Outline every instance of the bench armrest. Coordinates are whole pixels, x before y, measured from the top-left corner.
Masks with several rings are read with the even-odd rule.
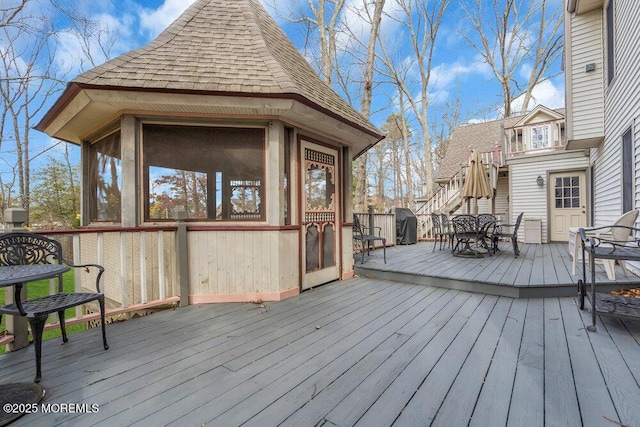
[[[105,270],[103,266],[96,264],[88,263],[90,264],[74,264],[66,260],[62,259],[61,261],[66,265],[72,268],[82,269],[89,274],[91,268],[95,268],[99,271],[96,277],[96,291],[101,294],[100,285],[100,281],[103,274]],[[62,292],[62,290],[59,291]]]

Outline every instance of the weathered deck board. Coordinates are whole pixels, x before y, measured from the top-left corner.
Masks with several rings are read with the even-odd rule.
[[[203,305],[171,310],[107,326],[110,349],[101,351],[99,329],[72,336],[70,342],[45,341],[43,379],[47,403],[99,404],[99,413],[28,414],[15,422],[15,426],[92,425],[261,425],[467,425],[607,425],[611,422],[634,426],[640,418],[640,367],[640,322],[600,317],[596,334],[585,331],[591,315],[578,309],[574,298],[518,299],[386,281],[356,278],[323,286],[284,301],[271,303]],[[33,375],[33,351],[29,349],[0,356],[0,373],[4,381],[29,381]]]
[[[365,263],[356,265],[356,272],[366,277],[420,284],[521,298],[575,295],[578,280],[582,278],[582,266],[580,262],[575,275],[571,275],[571,261],[566,243],[532,244],[520,244],[520,254],[518,258],[514,257],[510,242],[500,242],[501,250],[494,255],[481,258],[465,258],[453,256],[450,250],[441,250],[431,251],[432,246],[431,242],[420,242],[413,245],[406,245],[387,248],[387,264],[383,263],[380,251],[375,251]],[[631,273],[628,278],[624,276],[621,268],[617,265],[615,281],[608,279],[602,265],[597,264],[596,269],[597,282],[607,290],[640,286],[640,279]]]
[[[572,380],[572,374],[571,361],[564,329],[562,322],[562,316],[558,300],[547,298],[544,302],[544,408],[545,425],[551,425],[555,424],[566,426],[574,425],[579,426],[579,407],[574,384]]]
[[[472,417],[473,411],[483,386],[484,380],[491,365],[502,331],[513,301],[502,297],[496,304],[481,332],[473,343],[473,347],[460,369],[453,384],[438,411],[433,424],[441,426],[466,425]]]
[[[527,306],[527,310],[524,322],[524,327],[519,350],[518,364],[516,370],[507,425],[520,426],[524,425],[531,426],[543,425],[544,421],[544,349],[543,300],[539,299],[530,299]]]
[[[601,374],[596,355],[593,351],[586,327],[580,314],[574,299],[559,299],[567,342],[571,359],[573,379],[576,387],[577,398],[580,404],[581,416],[581,422],[585,425],[603,425],[603,415],[613,419],[618,419],[605,381]]]
[[[496,398],[496,396],[511,396],[514,381],[527,306],[527,300],[513,300],[505,320],[497,346],[483,383],[481,390],[473,411],[470,426],[506,425],[511,401],[510,397],[501,399]]]

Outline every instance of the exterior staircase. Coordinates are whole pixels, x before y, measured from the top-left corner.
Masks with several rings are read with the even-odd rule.
[[[461,167],[459,172],[452,176],[448,182],[440,187],[429,199],[417,203],[415,215],[418,219],[419,237],[425,239],[430,239],[431,225],[430,214],[433,212],[451,214],[457,211],[463,204],[461,194],[468,169],[467,165]],[[497,148],[495,150],[482,153],[483,163],[489,170],[491,187],[495,191],[497,184],[499,169],[505,165],[503,151]]]

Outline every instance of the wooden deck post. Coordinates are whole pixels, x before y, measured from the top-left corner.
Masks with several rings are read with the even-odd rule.
[[[375,228],[374,227],[375,223],[374,218],[374,206],[372,205],[368,205],[368,225],[369,229],[368,234],[372,235],[376,234],[374,232]]]
[[[28,335],[28,325],[26,317],[6,315],[6,329],[7,333],[14,336],[14,341],[7,345],[7,351],[13,351],[29,346]],[[23,224],[27,222],[27,213],[25,209],[17,208],[11,208],[4,211],[5,230],[8,232],[16,232],[25,231]],[[15,302],[14,293],[14,287],[5,287],[5,304],[11,304]],[[21,298],[23,301],[27,299],[27,287],[23,286],[21,293]]]
[[[184,307],[189,305],[189,271],[187,230],[185,220],[187,217],[186,213],[182,210],[175,210],[175,217],[177,221],[176,240],[177,279],[179,287],[180,297],[179,307]]]

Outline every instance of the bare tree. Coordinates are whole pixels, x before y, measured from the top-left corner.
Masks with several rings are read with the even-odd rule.
[[[0,6],[0,28],[7,26],[20,25],[24,23],[19,17],[21,13],[29,1],[30,0],[20,0],[14,5],[10,5],[3,3]]]
[[[469,7],[466,1],[461,1],[460,5],[479,40],[462,30],[461,34],[491,68],[502,89],[504,116],[509,118],[513,113],[513,101],[522,96],[521,114],[526,113],[535,86],[553,76],[548,74],[550,68],[562,53],[562,1],[555,7],[547,0],[492,0],[489,7],[485,8],[489,2],[485,0],[475,0],[474,7]],[[529,67],[528,78],[519,80],[519,74],[523,71],[523,67]]]
[[[276,0],[271,0],[267,2],[270,7],[290,22],[303,25],[305,29],[305,37],[306,43],[305,48],[312,54],[319,53],[319,70],[322,78],[327,84],[331,85],[335,68],[336,56],[337,36],[339,29],[339,22],[345,4],[345,0],[318,0],[317,3],[311,0],[307,0],[307,5],[311,11],[310,15],[305,14],[301,7],[296,10],[291,9],[287,10],[283,10],[281,6],[283,3]],[[318,48],[308,46],[313,39],[314,39],[317,35]]]
[[[431,65],[437,36],[443,16],[451,0],[430,1],[426,0],[395,0],[402,13],[401,18],[394,18],[410,37],[411,55],[407,57],[398,57],[393,47],[385,44],[380,37],[380,45],[381,57],[384,67],[381,72],[389,78],[397,87],[410,107],[418,122],[420,127],[424,152],[425,180],[427,188],[432,188],[433,178],[432,145],[429,130],[429,96],[428,91],[431,73]]]
[[[434,148],[434,168],[437,171],[447,151],[453,129],[461,123],[461,101],[458,94],[454,99],[446,101],[445,104],[435,109],[435,113],[441,114],[441,119],[436,121],[431,121],[431,130]]]
[[[362,114],[369,119],[371,112],[371,104],[373,88],[374,62],[376,57],[375,53],[385,0],[375,0],[373,15],[369,17],[371,26],[366,53],[364,82],[361,109]],[[367,188],[367,174],[366,170],[367,164],[367,153],[363,153],[356,162],[356,185],[354,201],[354,210],[363,211],[366,202]],[[365,7],[365,12],[370,9]]]
[[[1,8],[0,38],[3,42],[0,51],[0,149],[3,153],[3,162],[0,180],[3,208],[13,204],[12,194],[17,194],[21,206],[30,212],[31,170],[34,160],[61,142],[53,141],[49,144],[32,146],[32,129],[34,122],[41,114],[51,98],[62,90],[71,67],[65,64],[70,69],[63,69],[60,62],[56,60],[56,51],[62,34],[75,36],[79,49],[78,58],[81,70],[86,66],[95,66],[109,57],[116,40],[113,32],[99,24],[98,20],[91,20],[81,13],[80,2],[60,0],[38,3],[37,13],[26,5],[34,0],[23,0],[12,8]],[[17,181],[17,192],[13,187]]]
[[[31,160],[30,145],[33,122],[43,109],[52,95],[58,90],[57,81],[53,75],[54,51],[50,42],[53,32],[52,22],[45,17],[17,17],[13,20],[22,20],[23,25],[4,26],[0,30],[1,37],[6,42],[0,53],[0,102],[2,106],[1,130],[2,142],[11,141],[15,144],[15,164],[13,168],[18,178],[18,195],[22,207],[29,212],[30,183],[30,164]]]
[[[279,1],[271,0],[269,5],[290,22],[304,25],[306,41],[305,48],[312,54],[317,51],[315,47],[310,49],[310,42],[317,34],[318,42],[319,63],[318,68],[324,81],[340,90],[352,105],[356,105],[354,93],[361,97],[360,111],[366,118],[370,117],[371,103],[374,81],[374,63],[376,59],[375,51],[385,0],[362,0],[361,4],[351,4],[351,12],[370,28],[368,38],[358,34],[343,21],[346,4],[346,0],[320,0],[316,2],[307,0],[307,6],[311,12],[308,17],[301,8],[295,10],[283,10]],[[367,154],[363,153],[356,161],[354,165],[356,173],[356,188],[354,196],[354,210],[361,211],[365,208],[367,192]],[[347,35],[343,39],[344,45],[340,46],[339,35]],[[352,64],[344,64],[349,59],[353,60]],[[339,61],[343,62],[338,66]]]
[[[78,68],[82,71],[96,67],[112,57],[118,40],[118,34],[106,24],[97,19],[92,18],[86,15],[78,5],[78,0],[56,0],[51,3],[62,17],[66,19],[66,27],[60,31],[70,36],[75,40],[80,51],[76,58],[79,62]]]

